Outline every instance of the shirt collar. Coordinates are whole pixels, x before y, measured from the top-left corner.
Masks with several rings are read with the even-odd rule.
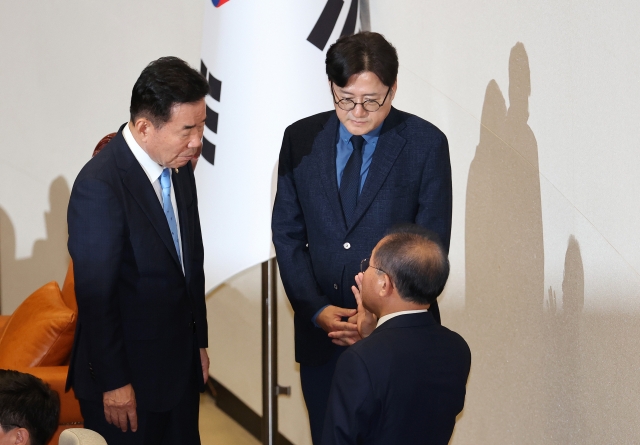
[[[122,131],[122,134],[128,146],[148,177],[151,183],[154,183],[159,178],[164,168],[150,158],[148,154],[142,149],[133,136],[127,123]]]
[[[372,142],[376,142],[380,134],[382,126],[384,121],[380,125],[368,133],[362,136],[367,144],[371,144]],[[349,142],[352,135],[345,127],[342,122],[340,122],[339,129],[339,137],[345,142]]]
[[[424,312],[428,312],[427,308],[421,310],[411,310],[395,312],[384,316],[379,319],[377,324],[376,329],[380,327],[382,324],[391,319],[397,316],[411,314],[419,313]]]

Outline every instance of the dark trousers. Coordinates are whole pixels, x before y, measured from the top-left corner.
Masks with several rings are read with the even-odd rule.
[[[167,412],[152,412],[148,410],[137,409],[138,425],[138,430],[134,433],[128,430],[125,434],[118,428],[106,422],[103,404],[97,401],[79,400],[81,411],[85,421],[84,427],[97,432],[103,436],[109,445],[201,445],[198,426],[199,406],[200,397],[199,392],[200,386],[196,380],[197,373],[194,372],[186,391],[177,406]]]
[[[300,365],[300,375],[302,390],[308,412],[313,444],[318,445],[321,443],[321,439],[328,399],[333,376],[338,359],[347,347],[336,347],[334,352],[329,362],[319,366]]]

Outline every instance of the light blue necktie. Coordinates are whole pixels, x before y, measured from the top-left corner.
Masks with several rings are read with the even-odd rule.
[[[174,210],[171,201],[171,183],[170,170],[166,167],[162,172],[160,179],[162,190],[162,197],[164,213],[167,219],[180,264],[182,264],[179,240],[178,239],[178,233]]]

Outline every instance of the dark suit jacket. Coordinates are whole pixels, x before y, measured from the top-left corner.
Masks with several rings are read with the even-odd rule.
[[[194,368],[194,361],[200,362],[198,348],[207,347],[207,327],[204,290],[203,252],[194,175],[190,162],[172,175],[180,224],[184,265],[184,275],[181,268],[163,209],[150,181],[124,140],[121,129],[112,141],[81,170],[73,186],[68,209],[69,251],[74,264],[75,288],[78,305],[78,320],[67,385],[73,387],[78,398],[102,401],[102,393],[132,383],[139,408],[157,411],[166,411],[176,404],[184,393]]]
[[[387,321],[367,338],[348,348],[338,360],[329,398],[322,443],[324,445],[345,445],[349,444],[378,445],[447,445],[450,439],[457,415],[463,408],[471,359],[470,351],[464,339],[457,334],[437,324],[429,312],[414,314],[400,315]]]
[[[441,131],[425,120],[393,108],[383,124],[367,177],[357,204],[354,221],[351,226],[347,226],[341,209],[336,176],[336,139],[339,121],[334,111],[318,114],[294,123],[286,129],[280,154],[277,190],[272,219],[273,238],[285,290],[295,312],[296,361],[315,366],[329,360],[334,346],[323,330],[313,325],[312,318],[319,309],[328,304],[354,309],[356,305],[351,289],[362,259],[369,257],[373,248],[389,228],[398,223],[417,223],[439,234],[448,251],[450,237],[452,201],[451,174],[447,138]]]

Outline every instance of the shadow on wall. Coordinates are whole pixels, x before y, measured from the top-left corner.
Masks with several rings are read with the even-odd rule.
[[[509,108],[497,83],[492,79],[487,86],[481,120],[480,140],[469,172],[466,201],[466,309],[469,324],[466,329],[473,357],[466,410],[475,413],[469,422],[478,443],[499,443],[540,444],[544,434],[546,405],[543,375],[544,336],[541,330],[544,300],[544,251],[537,141],[528,123],[531,86],[528,56],[522,42],[512,48],[509,60]]]
[[[579,402],[581,390],[579,381],[580,371],[580,326],[584,304],[584,268],[579,244],[574,236],[570,236],[565,258],[561,300],[563,310],[559,310],[555,291],[550,286],[546,306],[547,323],[546,361],[547,365],[545,375],[549,390],[547,411],[548,419],[548,429],[551,433],[552,443],[563,444],[584,443],[579,435],[582,430],[581,411]]]
[[[31,257],[23,259],[16,259],[16,238],[14,225],[6,212],[0,207],[0,290],[1,302],[0,307],[2,314],[11,314],[19,304],[35,290],[46,283],[54,280],[62,285],[70,259],[67,248],[67,209],[70,196],[70,189],[65,179],[60,176],[53,181],[49,190],[50,211],[45,212],[46,238],[38,240],[34,243]]]
[[[463,320],[451,320],[469,342],[473,357],[463,424],[456,432],[455,443],[530,444],[563,444],[584,443],[581,397],[580,327],[584,302],[584,271],[580,247],[573,235],[569,239],[565,260],[560,311],[555,291],[549,287],[545,301],[544,276],[544,253],[540,181],[536,138],[528,123],[531,86],[528,56],[522,42],[512,48],[509,63],[509,108],[498,85],[493,79],[487,86],[481,119],[480,140],[470,167],[466,200],[466,304]]]

